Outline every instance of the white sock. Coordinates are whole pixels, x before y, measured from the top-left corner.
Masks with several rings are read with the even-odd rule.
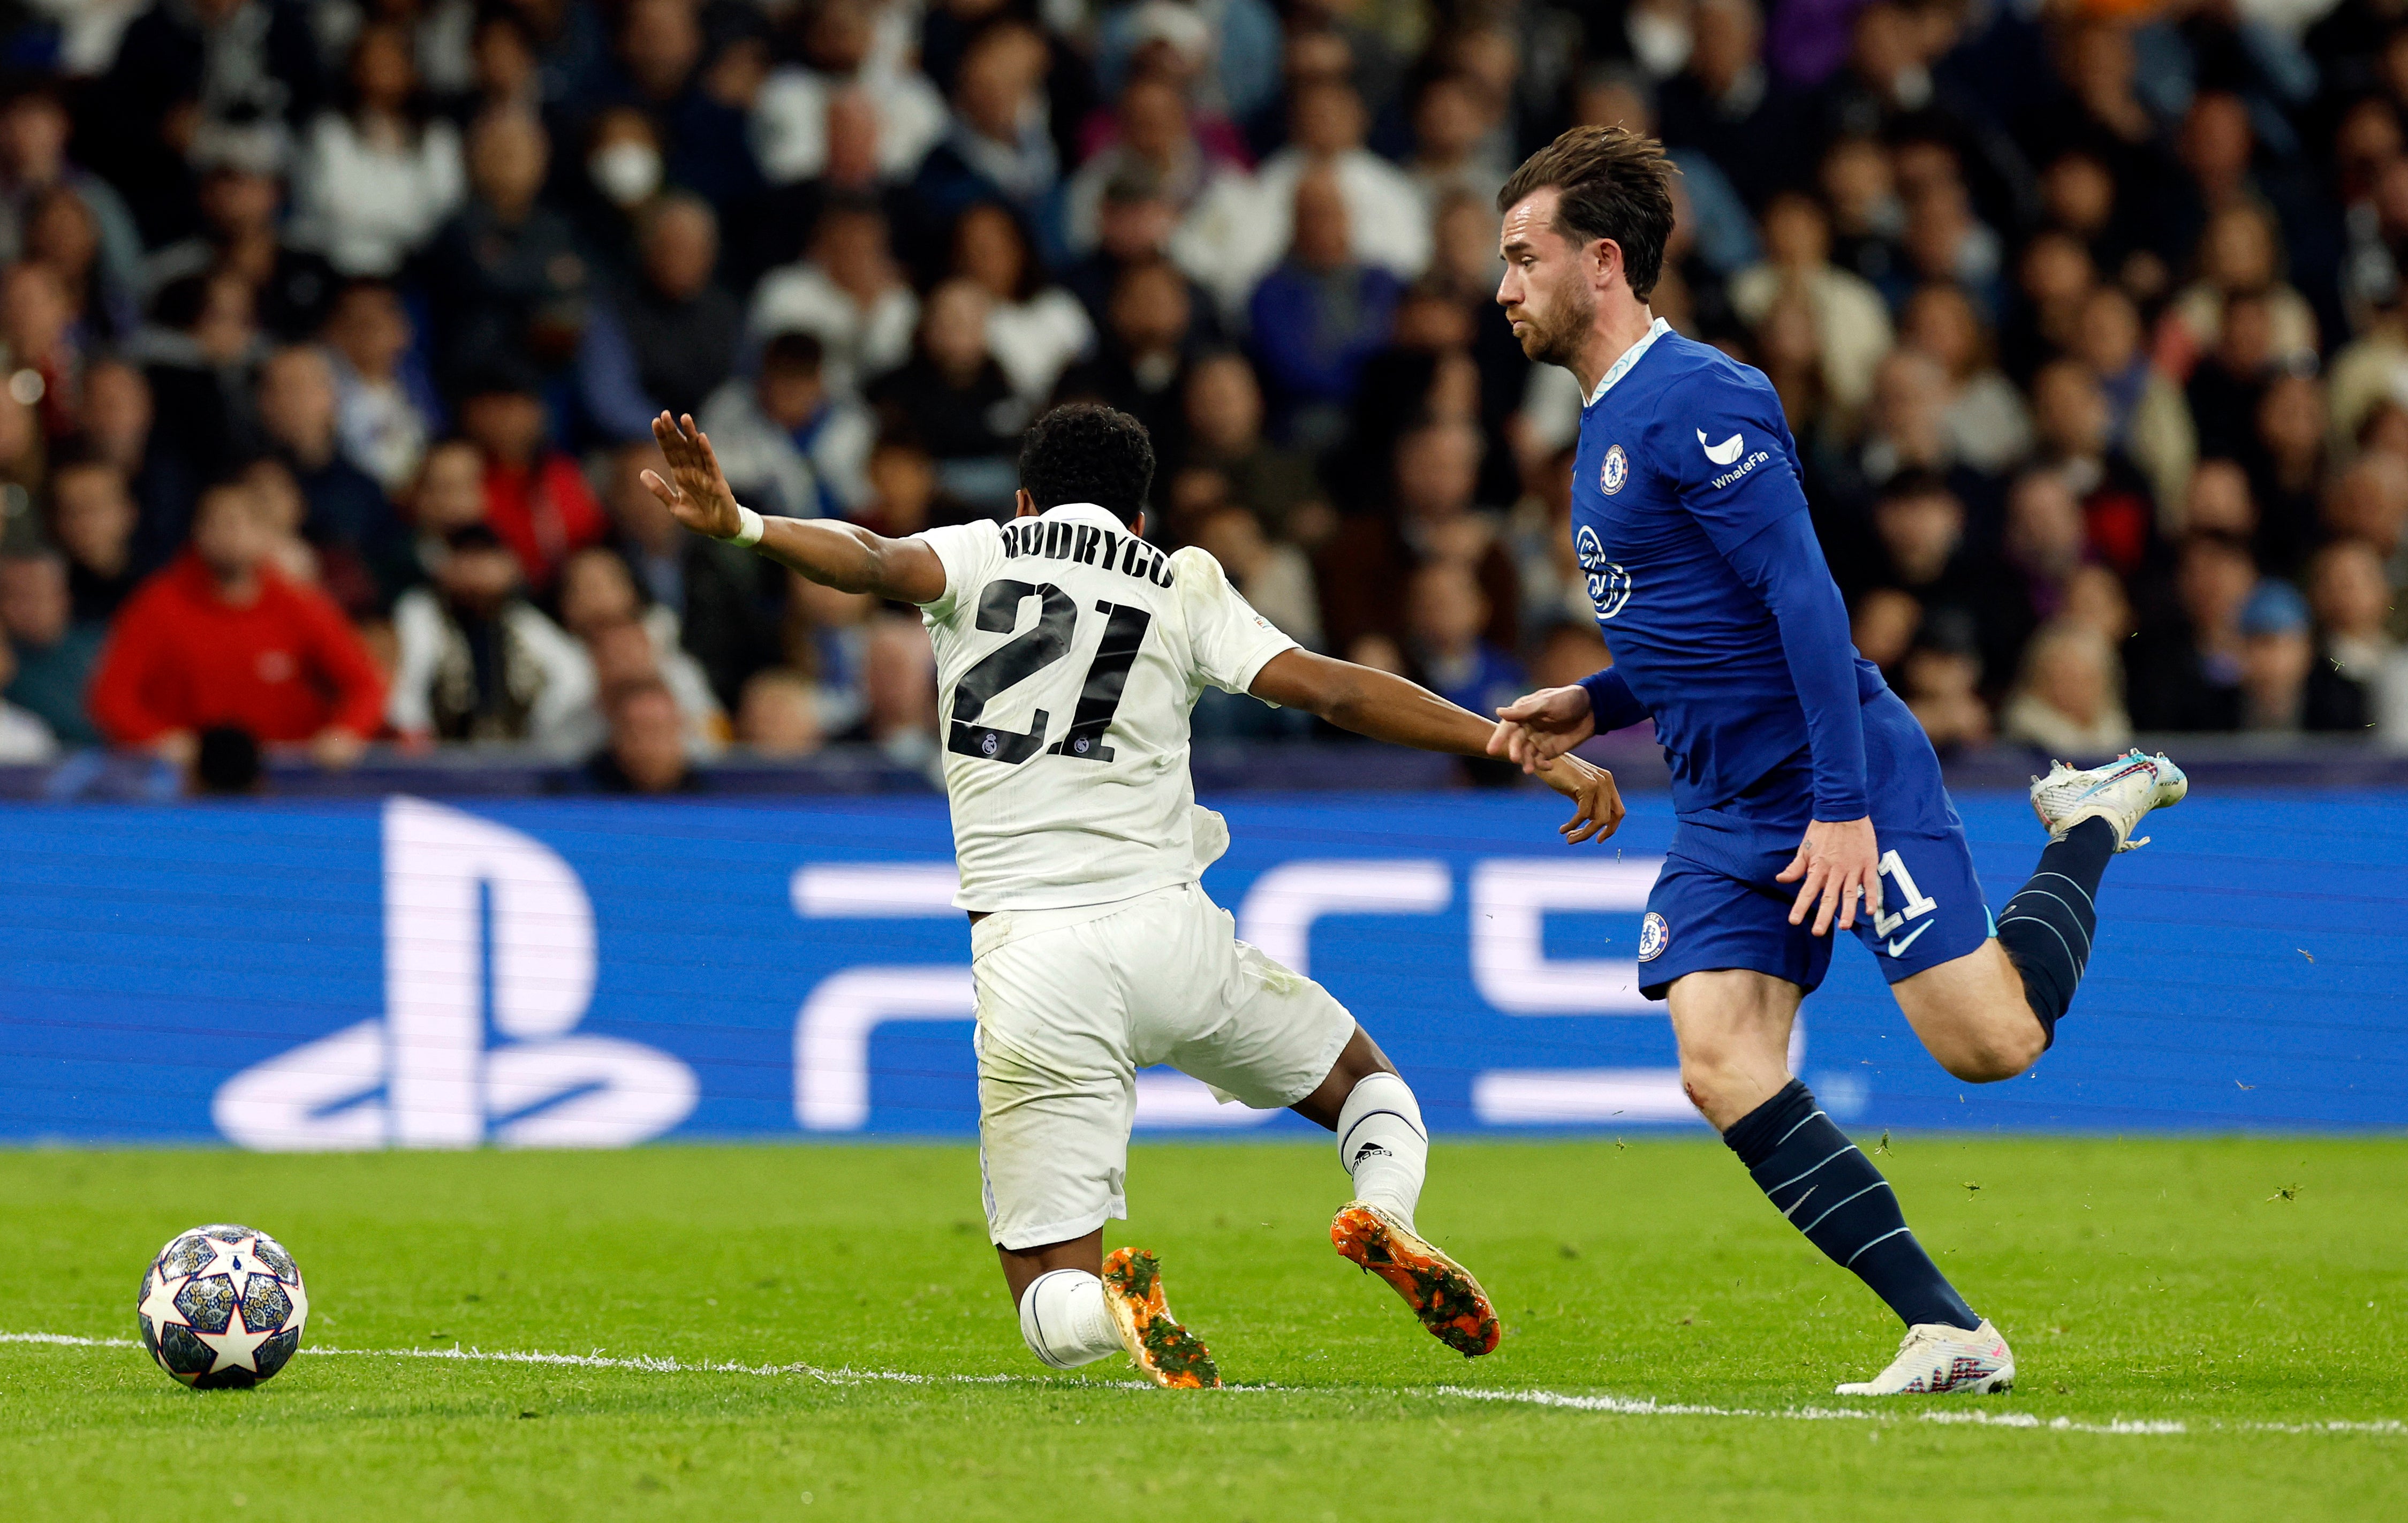
[[[1029,1347],[1042,1362],[1058,1370],[1078,1367],[1123,1350],[1108,1311],[1101,1279],[1083,1270],[1064,1268],[1043,1273],[1027,1286],[1019,1302],[1020,1328]]]
[[[1377,1072],[1359,1082],[1342,1105],[1338,1129],[1339,1158],[1354,1179],[1356,1198],[1398,1216],[1410,1229],[1426,1176],[1427,1140],[1418,1103],[1409,1086],[1396,1073]]]

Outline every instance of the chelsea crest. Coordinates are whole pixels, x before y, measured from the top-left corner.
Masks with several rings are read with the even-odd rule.
[[[1638,961],[1651,961],[1662,954],[1669,944],[1669,927],[1663,916],[1650,910],[1645,915],[1642,922],[1638,950]]]
[[[1628,461],[1626,453],[1618,443],[1609,447],[1604,456],[1600,473],[1600,487],[1605,494],[1611,496],[1619,492],[1627,480]]]

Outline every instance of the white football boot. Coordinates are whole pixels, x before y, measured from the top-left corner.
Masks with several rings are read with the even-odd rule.
[[[2081,771],[2058,760],[2046,777],[2033,780],[2029,797],[2035,812],[2054,840],[2061,840],[2072,827],[2090,818],[2107,819],[2114,834],[2117,853],[2129,851],[2146,843],[2149,838],[2131,839],[2130,832],[2151,810],[2179,803],[2187,796],[2187,776],[2162,753],[2152,757],[2136,749],[2100,767]]]
[[[2011,1390],[2016,1370],[2007,1343],[1986,1318],[1973,1332],[1935,1323],[1911,1326],[1890,1365],[1870,1381],[1837,1385],[1836,1394],[1846,1396],[1959,1393],[1982,1395]]]

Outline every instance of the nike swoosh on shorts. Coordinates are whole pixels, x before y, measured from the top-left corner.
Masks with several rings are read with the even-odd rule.
[[[1901,940],[1892,939],[1886,944],[1886,952],[1894,958],[1900,958],[1919,937],[1932,928],[1933,922],[1928,922]]]

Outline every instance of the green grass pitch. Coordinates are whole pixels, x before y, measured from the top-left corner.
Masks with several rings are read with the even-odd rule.
[[[1914,1136],[1882,1157],[1926,1243],[2017,1347],[2022,1384],[2010,1397],[1875,1404],[1829,1395],[1885,1363],[1899,1330],[1881,1306],[1786,1228],[1712,1142],[1439,1142],[1422,1223],[1484,1277],[1508,1329],[1498,1353],[1469,1363],[1427,1339],[1387,1291],[1334,1257],[1325,1232],[1345,1182],[1325,1144],[1139,1145],[1126,1241],[1161,1253],[1173,1308],[1208,1341],[1236,1390],[1179,1394],[1132,1387],[1122,1360],[1053,1376],[1025,1354],[978,1221],[975,1155],[965,1146],[667,1147],[598,1156],[497,1154],[266,1157],[208,1151],[0,1154],[0,1230],[18,1269],[0,1332],[128,1339],[146,1258],[181,1228],[232,1219],[280,1235],[309,1278],[312,1346],[269,1385],[251,1393],[185,1391],[130,1347],[0,1343],[0,1497],[47,1523],[96,1518],[1056,1518],[1769,1517],[2310,1518],[2408,1516],[2407,1140],[2011,1141]],[[678,1360],[652,1370],[394,1357],[452,1347]],[[1608,1410],[1599,1397],[1715,1409],[1684,1414]]]

